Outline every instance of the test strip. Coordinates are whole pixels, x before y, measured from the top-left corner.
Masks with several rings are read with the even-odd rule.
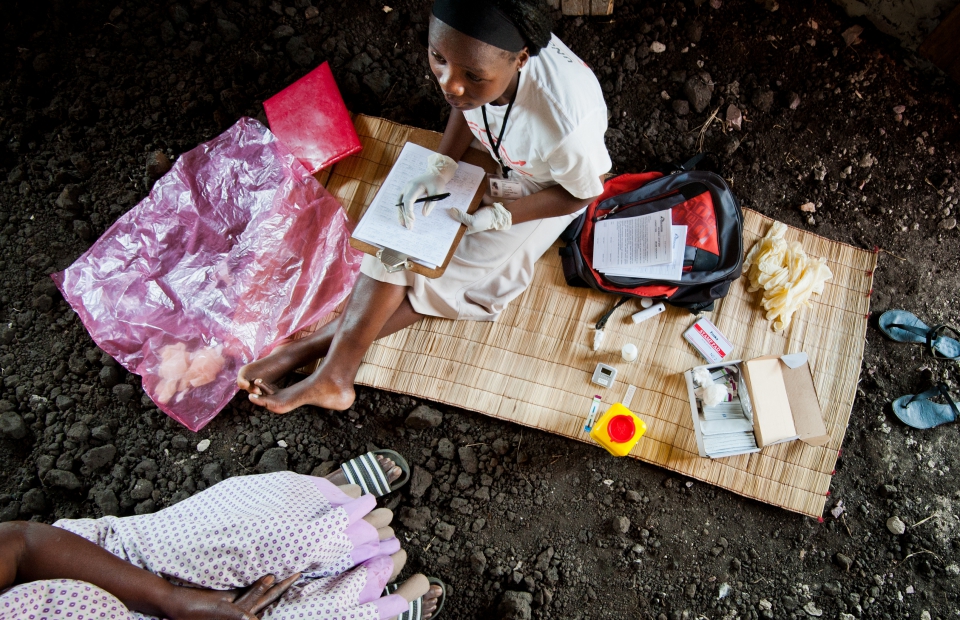
[[[628,387],[622,401],[623,406],[629,409],[633,398],[636,391],[636,386],[632,385],[628,385]]]
[[[600,395],[595,395],[591,405],[584,431],[588,433],[591,432],[602,399]]]

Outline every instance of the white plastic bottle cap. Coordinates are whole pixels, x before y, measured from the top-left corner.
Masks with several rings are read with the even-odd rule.
[[[621,351],[622,359],[627,362],[632,362],[636,360],[638,356],[638,349],[633,343],[627,343],[623,345]]]
[[[641,298],[640,303],[641,307],[645,309],[649,308],[654,304],[653,299],[649,298]]]

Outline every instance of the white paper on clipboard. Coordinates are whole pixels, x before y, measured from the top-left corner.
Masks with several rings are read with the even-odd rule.
[[[423,216],[423,203],[415,203],[414,208],[415,221],[411,230],[399,223],[397,201],[404,187],[409,180],[424,173],[428,157],[434,152],[421,146],[408,142],[403,148],[396,162],[354,231],[352,237],[380,248],[388,248],[406,255],[417,262],[431,268],[442,264],[450,250],[461,224],[447,213],[447,209],[452,207],[463,211],[467,210],[486,174],[482,168],[461,161],[453,178],[445,188],[452,195],[434,204],[434,209],[428,217]]]

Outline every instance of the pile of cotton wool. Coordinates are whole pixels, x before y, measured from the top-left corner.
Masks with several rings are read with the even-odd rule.
[[[173,345],[167,345],[160,349],[159,354],[161,360],[157,372],[161,379],[154,391],[158,403],[165,404],[178,394],[177,402],[181,400],[188,390],[208,384],[215,379],[226,363],[222,353],[223,346],[205,347],[193,352],[187,351],[186,344],[180,342]]]
[[[809,301],[811,295],[822,293],[825,282],[833,276],[824,259],[808,257],[799,242],[789,242],[783,239],[788,227],[780,222],[774,222],[766,236],[755,244],[744,261],[744,268],[750,284],[748,291],[752,292],[763,289],[762,305],[766,311],[766,318],[773,321],[773,329],[779,333],[788,327],[796,310]]]

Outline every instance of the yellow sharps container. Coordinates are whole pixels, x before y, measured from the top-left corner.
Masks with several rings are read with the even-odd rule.
[[[589,435],[614,456],[624,456],[628,454],[646,431],[646,425],[644,421],[620,403],[615,403],[608,410],[595,424]]]

